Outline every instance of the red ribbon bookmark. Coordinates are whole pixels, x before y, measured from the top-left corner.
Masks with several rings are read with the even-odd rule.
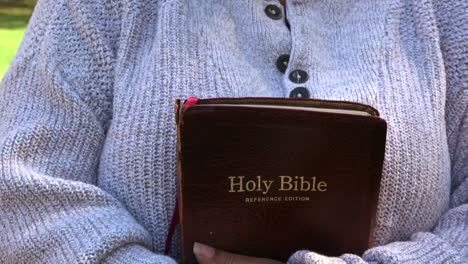
[[[176,227],[179,223],[178,204],[178,199],[176,199],[176,201],[172,217],[168,232],[165,243],[165,255],[168,255],[171,249],[172,243],[172,238],[175,232]]]
[[[198,102],[199,98],[195,97],[190,97],[188,98],[187,98],[183,105],[185,107],[189,107],[194,105]]]
[[[176,227],[179,223],[178,203],[178,199],[176,197],[176,201],[171,221],[167,235],[165,243],[165,255],[168,255],[171,249],[173,235],[174,235]],[[197,97],[190,97],[188,98],[187,98],[183,105],[185,107],[189,107],[194,105],[198,102],[199,98]]]

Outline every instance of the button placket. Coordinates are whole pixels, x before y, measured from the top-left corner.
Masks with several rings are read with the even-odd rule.
[[[295,69],[289,72],[288,77],[290,81],[296,84],[302,84],[308,81],[309,77],[308,73],[301,69]],[[277,20],[281,19],[283,16],[283,9],[274,4],[270,4],[265,7],[265,11],[266,15],[272,19]],[[278,70],[282,73],[286,73],[290,64],[290,54],[280,54],[275,62]],[[290,91],[289,96],[295,98],[310,98],[310,93],[308,89],[304,87],[296,87]],[[291,28],[289,22],[286,17],[286,4],[284,0],[283,2],[279,1],[284,8],[284,19],[286,27],[291,31]]]
[[[306,70],[310,67],[308,67],[303,62],[296,63],[297,55],[302,53],[301,49],[301,45],[297,46],[294,40],[295,32],[299,32],[302,25],[299,19],[299,23],[296,23],[293,28],[289,27],[291,33],[292,45],[292,49],[289,64],[289,69],[286,71],[289,83],[296,84],[296,88],[293,84],[289,93],[289,97],[294,98],[310,98],[310,90],[305,87],[305,83],[309,81],[309,74]],[[297,21],[298,17],[303,16],[304,14],[303,2],[300,0],[287,0],[288,15],[292,14],[292,22]],[[301,57],[304,59],[304,56]]]

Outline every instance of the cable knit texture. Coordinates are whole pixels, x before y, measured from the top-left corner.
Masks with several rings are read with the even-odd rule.
[[[304,84],[313,98],[355,101],[375,106],[388,123],[388,138],[378,210],[377,227],[373,236],[374,246],[362,255],[322,256],[310,248],[300,249],[289,258],[290,263],[465,263],[468,259],[468,15],[468,1],[394,0],[317,0],[286,0],[286,9],[290,30],[283,19],[273,20],[263,11],[268,4],[277,5],[284,15],[285,9],[277,0],[204,0],[39,0],[22,45],[0,87],[0,258],[2,263],[172,263],[180,261],[177,230],[170,256],[163,255],[166,236],[175,204],[176,184],[176,132],[173,110],[174,99],[190,97],[230,97],[257,96],[286,97],[297,85],[288,79],[290,71],[301,68],[310,75]],[[280,73],[274,62],[282,54],[291,54],[286,73]]]

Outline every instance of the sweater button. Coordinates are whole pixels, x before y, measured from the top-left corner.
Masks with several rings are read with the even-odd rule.
[[[265,11],[266,15],[272,19],[277,20],[281,19],[282,18],[282,14],[281,10],[278,6],[274,5],[267,5],[265,9]]]
[[[308,76],[307,72],[306,72],[302,70],[298,69],[293,71],[289,74],[289,79],[293,82],[298,84],[306,82],[308,80]]]
[[[298,87],[296,88],[295,88],[291,91],[289,96],[292,98],[309,98],[310,96],[309,90],[304,87]]]
[[[288,66],[289,58],[290,58],[289,54],[281,54],[276,61],[276,65],[278,69],[281,73],[285,73]]]

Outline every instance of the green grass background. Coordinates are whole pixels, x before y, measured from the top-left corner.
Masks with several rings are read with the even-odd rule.
[[[17,50],[22,40],[27,25],[33,9],[32,5],[10,1],[0,1],[0,80],[2,79],[16,53]]]

